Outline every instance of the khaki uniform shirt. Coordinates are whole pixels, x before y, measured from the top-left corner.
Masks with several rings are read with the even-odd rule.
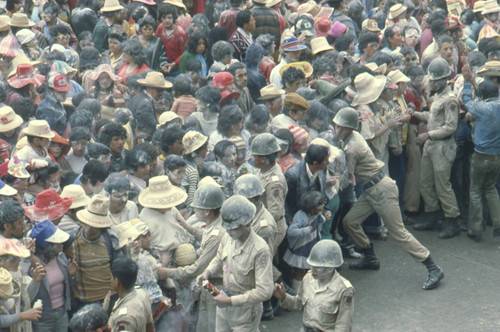
[[[252,230],[251,231],[249,237],[239,248],[236,248],[236,241],[232,240],[228,234],[225,234],[218,249],[217,254],[206,270],[210,277],[217,275],[222,269],[223,275],[223,282],[224,286],[231,294],[232,305],[236,306],[256,304],[268,300],[272,295],[274,288],[272,269],[271,256],[268,246],[265,241]]]
[[[360,132],[362,136],[365,140],[369,141],[369,145],[372,149],[375,154],[376,158],[380,160],[384,160],[384,156],[388,153],[387,146],[389,139],[389,131],[386,131],[377,137],[375,137],[376,132],[384,126],[386,122],[386,120],[383,115],[383,110],[378,111],[377,113],[373,113],[370,107],[366,105],[361,105],[357,108],[361,118],[361,128]],[[377,106],[379,103],[377,100]]]
[[[144,291],[140,289],[134,289],[127,295],[116,302],[114,306],[109,319],[109,323],[113,331],[146,332],[146,325],[153,322],[151,307],[148,297]]]
[[[191,227],[187,229],[195,235],[201,231],[201,242],[200,247],[197,251],[197,258],[194,264],[182,267],[166,269],[168,276],[173,279],[193,279],[204,271],[215,256],[221,240],[226,231],[222,228],[220,215],[210,226],[206,228]],[[221,277],[221,274],[213,276],[214,277]]]
[[[275,247],[277,228],[276,223],[273,217],[261,202],[259,202],[260,206],[259,206],[254,218],[251,223],[252,228],[261,238],[265,240],[269,247],[271,253],[271,257],[273,257],[275,252]]]
[[[354,308],[353,299],[354,289],[349,281],[336,272],[327,286],[320,287],[318,281],[313,278],[309,271],[304,278],[296,296],[287,295],[281,305],[286,309],[297,311],[304,310],[303,323],[307,327],[327,332],[351,331],[352,327]]]
[[[383,162],[375,158],[374,154],[361,134],[355,131],[344,141],[344,151],[346,155],[348,172],[355,175],[357,181],[363,183],[368,181],[382,170],[384,166]]]
[[[262,201],[277,223],[285,217],[285,201],[288,190],[287,183],[281,168],[277,163],[271,169],[264,173],[257,169],[257,173],[265,189],[264,193],[261,197],[261,201]]]
[[[459,105],[457,100],[454,96],[449,85],[440,93],[435,95],[434,100],[431,106],[430,111],[426,112],[418,113],[417,117],[421,120],[427,121],[427,129],[431,140],[438,140],[447,138],[453,134],[456,130],[458,121]]]

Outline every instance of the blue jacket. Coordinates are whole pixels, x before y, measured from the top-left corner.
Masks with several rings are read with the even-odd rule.
[[[489,155],[500,155],[500,100],[497,98],[492,98],[487,100],[474,102],[472,95],[472,86],[470,82],[466,82],[463,89],[462,98],[464,104],[469,113],[470,113],[476,117],[475,127],[473,137],[476,151]]]
[[[67,126],[67,115],[62,103],[57,100],[50,92],[46,92],[44,99],[40,103],[36,111],[35,115],[37,119],[42,119],[47,121],[49,125],[51,130],[55,130],[58,134],[62,136]]]

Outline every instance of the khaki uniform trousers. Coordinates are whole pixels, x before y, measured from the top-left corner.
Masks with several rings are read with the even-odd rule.
[[[259,326],[263,310],[262,303],[239,306],[217,307],[216,326],[216,332],[259,332]]]
[[[419,182],[420,172],[421,152],[420,147],[416,144],[415,140],[418,134],[418,126],[416,125],[410,124],[408,128],[408,133],[406,145],[407,160],[406,163],[406,172],[403,198],[405,211],[412,212],[418,212],[420,207],[420,186]]]
[[[452,165],[456,155],[456,144],[453,137],[445,140],[439,140],[435,141],[429,140],[425,143],[421,162],[420,177],[420,188],[422,196],[424,200],[426,212],[434,212],[439,210],[439,202],[446,218],[454,218],[458,217],[460,213],[457,203],[455,194],[452,188],[450,178]]]
[[[378,183],[365,191],[344,218],[344,228],[355,244],[359,248],[364,249],[370,247],[370,241],[364,232],[361,226],[368,216],[375,212],[383,219],[391,237],[418,262],[423,262],[430,254],[429,250],[420,243],[405,227],[402,221],[402,217],[399,205],[398,190],[395,181],[386,176]]]
[[[198,310],[198,318],[197,322],[196,331],[203,332],[216,332],[216,313],[217,307],[216,303],[213,299],[213,296],[206,291],[201,291]],[[218,289],[222,289],[222,284],[213,285]]]

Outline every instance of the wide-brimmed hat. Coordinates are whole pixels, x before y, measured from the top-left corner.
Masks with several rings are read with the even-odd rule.
[[[187,193],[180,188],[171,184],[169,180],[168,176],[163,175],[154,177],[149,180],[149,186],[140,193],[138,199],[140,204],[145,207],[155,209],[166,209],[171,208],[184,202],[187,198]]]
[[[364,66],[371,70],[373,73],[384,75],[387,69],[387,64],[384,63],[379,66],[375,63],[373,62],[371,62],[364,65]]]
[[[67,241],[71,237],[68,233],[58,228],[51,220],[46,220],[34,224],[32,229],[30,233],[29,232],[29,237],[36,239],[36,246],[42,248],[47,247],[50,243],[57,244],[61,244]]]
[[[31,254],[29,250],[17,240],[16,239],[0,238],[0,256],[7,255],[9,255],[22,258],[26,258],[30,256]]]
[[[306,46],[301,44],[296,37],[292,36],[292,37],[287,38],[282,41],[281,47],[283,51],[291,52],[292,51],[300,51],[306,48]]]
[[[19,89],[29,84],[33,84],[38,87],[45,81],[45,77],[43,75],[35,74],[34,69],[32,65],[28,63],[22,63],[17,66],[16,72],[15,76],[11,77],[8,81],[9,85],[16,89]]]
[[[496,77],[500,76],[500,61],[496,60],[490,60],[492,61],[487,61],[483,66],[478,69],[477,74],[478,76],[489,77]]]
[[[189,154],[197,150],[201,147],[207,142],[208,138],[208,137],[197,131],[191,130],[190,129],[183,137],[182,141],[184,148],[184,154]]]
[[[34,26],[36,24],[32,21],[31,21],[25,13],[20,13],[18,12],[13,14],[8,24],[12,27],[21,28],[30,28]]]
[[[500,12],[500,7],[497,2],[496,0],[488,0],[484,2],[484,8],[482,12],[480,13],[483,15],[498,12]]]
[[[24,179],[30,178],[30,175],[26,168],[28,164],[18,159],[16,155],[10,160],[8,162],[8,166],[7,173],[17,178]]]
[[[92,80],[97,80],[100,76],[101,74],[106,73],[113,81],[117,82],[121,80],[121,78],[115,74],[113,69],[111,65],[109,64],[101,64],[92,72],[90,73],[88,77]]]
[[[226,90],[221,92],[221,98],[219,102],[219,106],[223,107],[222,106],[231,99],[233,99],[236,101],[239,99],[240,95],[240,93],[235,91],[234,92],[230,92]]]
[[[325,80],[321,79],[320,78],[317,82],[317,86],[320,93],[322,97],[328,97],[329,99],[333,99],[337,97],[349,85],[351,81],[350,78],[346,78],[337,84],[334,84]]]
[[[61,155],[66,155],[69,151],[71,148],[68,139],[65,138],[59,135],[56,131],[52,130],[53,134],[54,132],[54,137],[51,139],[51,143],[57,143],[62,145],[61,150]]]
[[[102,12],[110,12],[122,10],[124,7],[121,5],[120,5],[118,0],[106,0],[104,1],[104,5],[101,9]]]
[[[9,26],[10,21],[10,17],[4,14],[0,15],[0,31],[9,31],[10,29],[10,24]]]
[[[384,89],[387,80],[384,75],[373,76],[368,73],[363,73],[358,75],[357,75],[354,81],[357,93],[353,100],[352,105],[353,106],[368,104],[376,101],[380,96]]]
[[[157,128],[159,128],[169,122],[175,119],[180,119],[182,124],[183,120],[182,119],[177,113],[171,111],[167,111],[162,113],[159,118],[159,122],[157,126]]]
[[[31,120],[28,124],[28,126],[21,131],[26,135],[51,139],[55,136],[53,132],[52,132],[48,123],[46,120]]]
[[[88,205],[90,201],[90,199],[86,194],[82,186],[74,184],[69,184],[71,185],[66,185],[63,189],[60,196],[64,199],[65,198],[73,198],[73,201],[70,207],[70,209],[74,209],[84,207]]]
[[[51,220],[55,220],[63,216],[69,209],[74,199],[75,198],[63,198],[53,189],[46,189],[36,195],[35,204],[30,206],[23,205],[25,211],[27,216],[32,220],[40,222],[48,219]]]
[[[18,40],[18,42],[22,45],[26,44],[34,40],[35,38],[35,33],[32,31],[28,29],[20,29],[15,35]]]
[[[266,2],[266,7],[272,7],[277,4],[283,1],[284,0],[270,0]]]
[[[12,59],[11,65],[13,69],[9,72],[8,77],[11,77],[17,74],[17,67],[21,64],[30,64],[34,67],[35,67],[40,64],[40,61],[31,61],[23,52]],[[44,79],[45,81],[45,76]]]
[[[311,40],[311,50],[313,55],[315,55],[321,52],[326,51],[332,50],[334,49],[328,42],[326,38],[327,37],[318,37]]]
[[[1,179],[0,182],[0,195],[3,196],[12,196],[16,194],[17,194],[18,191],[14,188],[7,184],[5,184]]]
[[[307,79],[309,77],[313,74],[313,69],[312,65],[309,62],[303,61],[300,62],[295,62],[285,65],[280,68],[280,75],[284,75],[282,74],[288,69],[292,67],[296,68],[302,71]],[[326,38],[324,37],[319,37],[322,38]]]
[[[365,19],[362,23],[362,30],[365,30],[378,33],[378,32],[382,31],[381,30],[378,26],[377,22],[373,19]]]
[[[112,226],[112,222],[108,215],[109,209],[109,198],[103,195],[94,195],[91,199],[86,209],[84,209],[77,212],[77,216],[80,221],[89,226],[96,228],[107,228]]]
[[[166,0],[162,2],[165,4],[169,4],[177,7],[182,8],[185,10],[187,10],[186,6],[183,4],[182,0]]]
[[[79,71],[78,70],[72,67],[64,61],[59,60],[55,60],[52,64],[51,69],[50,71],[68,76],[70,74],[75,74]],[[92,78],[90,79],[95,80],[96,79]],[[90,74],[89,77],[90,78]]]
[[[62,92],[66,92],[72,90],[72,88],[69,83],[66,76],[62,74],[54,72],[50,72],[49,75],[47,82],[49,87],[54,89],[56,91]]]
[[[12,34],[8,34],[7,36],[3,38],[0,42],[0,55],[4,57],[10,58],[14,58],[19,55],[24,53],[24,52],[19,44],[16,37]]]
[[[10,273],[10,272],[3,268],[0,268],[0,298],[12,298],[19,297],[20,293],[20,288],[18,283],[13,279],[11,274]]]
[[[388,19],[394,19],[405,13],[407,9],[407,7],[399,3],[390,7],[390,9],[388,15]]]
[[[14,129],[19,127],[23,122],[23,121],[22,117],[16,114],[13,109],[9,106],[2,106],[4,107],[0,107],[0,132],[6,132]]]
[[[140,232],[136,229],[136,228],[131,222],[127,221],[114,226],[114,229],[117,235],[119,242],[119,248],[123,247],[129,243],[129,241],[134,241],[142,235],[144,234]]]
[[[484,5],[485,1],[479,0],[481,1],[477,1],[474,3],[473,12],[476,13],[481,13],[484,9]]]
[[[318,4],[314,1],[311,0],[307,2],[300,5],[297,9],[298,16],[306,13],[311,15],[316,22],[319,18],[325,17],[329,18],[333,12],[333,8],[328,7],[324,7]]]
[[[272,83],[260,89],[260,94],[262,96],[257,99],[261,100],[267,100],[276,98],[282,96],[285,92],[285,90],[279,89],[273,84]]]
[[[392,70],[394,71],[389,72],[387,76],[391,81],[391,82],[395,84],[403,82],[403,83],[407,83],[411,81],[411,79],[405,75],[399,70]]]
[[[137,82],[142,85],[148,87],[163,89],[168,89],[173,87],[172,83],[168,82],[170,81],[165,80],[163,74],[159,72],[151,71],[153,72],[148,72],[145,79],[138,79]]]

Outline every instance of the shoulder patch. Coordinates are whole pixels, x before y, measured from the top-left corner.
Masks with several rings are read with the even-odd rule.
[[[209,234],[212,236],[218,236],[219,234],[219,229],[215,229]]]
[[[128,312],[126,307],[122,308],[121,308],[118,313],[118,315],[127,315]]]
[[[268,225],[268,224],[267,220],[263,219],[261,219],[260,222],[260,226],[265,227],[269,226]]]
[[[348,280],[344,278],[342,278],[343,284],[348,288],[353,288],[353,287],[349,280]]]
[[[279,181],[279,177],[277,175],[273,175],[271,178],[271,181]]]

